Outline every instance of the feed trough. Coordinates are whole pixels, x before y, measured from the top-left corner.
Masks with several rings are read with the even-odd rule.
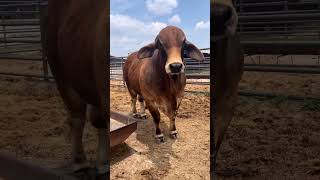
[[[137,128],[137,119],[130,117],[121,113],[111,111],[110,114],[110,146],[113,147],[125,141]]]

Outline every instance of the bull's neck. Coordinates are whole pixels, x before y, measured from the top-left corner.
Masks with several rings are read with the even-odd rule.
[[[165,66],[167,58],[165,54],[166,53],[161,52],[161,50],[156,50],[151,60],[151,64],[153,70],[151,76],[154,82],[155,83],[159,83],[163,85],[164,85],[162,90],[165,92],[169,91],[174,94],[180,92],[181,90],[184,86],[185,75],[184,73],[179,75],[172,76],[167,74],[165,70]]]

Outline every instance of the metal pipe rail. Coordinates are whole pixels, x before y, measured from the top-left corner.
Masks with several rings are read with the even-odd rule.
[[[283,1],[280,1],[276,2],[267,2],[251,3],[238,3],[234,5],[237,7],[257,7],[261,6],[259,7],[272,6],[292,6],[309,5],[319,5],[319,2],[318,4],[314,2],[293,2]]]
[[[285,94],[287,95],[277,93],[265,92],[249,91],[245,90],[241,90],[237,93],[241,96],[254,96],[268,98],[273,98],[281,96],[285,97],[290,100],[315,100],[320,101],[320,97],[303,96],[295,95],[291,95]]]
[[[244,66],[248,66],[248,67],[252,66],[261,67],[282,67],[297,68],[319,68],[320,70],[320,65],[300,65],[284,64],[244,64]]]
[[[255,54],[284,54],[305,55],[320,55],[320,41],[241,41],[241,43],[245,53],[250,55]]]
[[[5,39],[7,40],[0,39],[0,43],[41,43],[41,40],[29,39],[15,39],[11,38],[13,39]]]
[[[286,67],[273,67],[255,66],[244,66],[244,71],[249,71],[266,72],[271,72],[288,73],[292,73],[309,74],[320,74],[320,69],[319,67],[315,68],[306,68],[298,67],[300,68]]]
[[[241,16],[250,15],[254,16],[255,15],[259,15],[276,14],[291,14],[308,13],[319,13],[320,11],[320,10],[285,10],[281,11],[270,11],[254,12],[239,12],[238,15]]]
[[[305,23],[319,23],[320,21],[320,19],[311,20],[307,19],[297,20],[279,20],[275,19],[270,21],[265,22],[255,21],[257,22],[248,21],[250,22],[246,21],[239,21],[238,26],[239,28],[240,26],[241,25],[266,25],[281,24],[285,24],[300,23],[304,24]]]
[[[29,61],[42,61],[42,58],[41,57],[37,58],[33,57],[17,56],[0,56],[0,61],[3,60],[14,60]]]
[[[239,16],[239,21],[243,21],[247,22],[254,21],[262,22],[269,21],[275,21],[282,20],[284,19],[289,21],[292,20],[296,20],[298,19],[310,21],[308,20],[319,20],[320,18],[320,12],[317,13],[312,13],[294,14],[273,14],[263,15],[259,15],[251,16],[253,15],[248,16],[244,15],[245,16]]]

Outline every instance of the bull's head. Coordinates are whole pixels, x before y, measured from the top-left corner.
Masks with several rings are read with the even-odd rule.
[[[195,60],[202,61],[204,60],[204,57],[200,50],[193,44],[187,40],[185,34],[180,28],[172,26],[168,26],[161,30],[155,40],[155,42],[141,48],[138,52],[138,58],[141,59],[151,57],[156,49],[158,49],[160,54],[161,58],[166,60],[164,68],[167,74],[172,75],[177,75],[184,72],[185,67],[183,61],[183,56],[185,51],[188,56]]]
[[[222,38],[226,36],[233,35],[236,33],[238,21],[238,17],[235,9],[233,5],[232,0],[211,0],[211,4],[212,10],[211,17],[213,24],[213,40],[217,40]]]

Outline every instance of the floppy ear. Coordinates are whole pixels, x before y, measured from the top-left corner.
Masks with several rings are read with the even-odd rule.
[[[155,42],[153,43],[151,43],[141,48],[138,52],[138,58],[140,59],[152,57],[153,54],[156,49],[157,49],[159,41],[159,37],[158,36],[155,38]]]
[[[204,56],[201,52],[195,45],[190,42],[186,40],[185,43],[185,44],[187,55],[193,59],[200,61],[203,61],[204,60]]]
[[[151,43],[141,48],[138,52],[138,58],[140,59],[147,58],[152,56],[156,48],[155,43]]]

